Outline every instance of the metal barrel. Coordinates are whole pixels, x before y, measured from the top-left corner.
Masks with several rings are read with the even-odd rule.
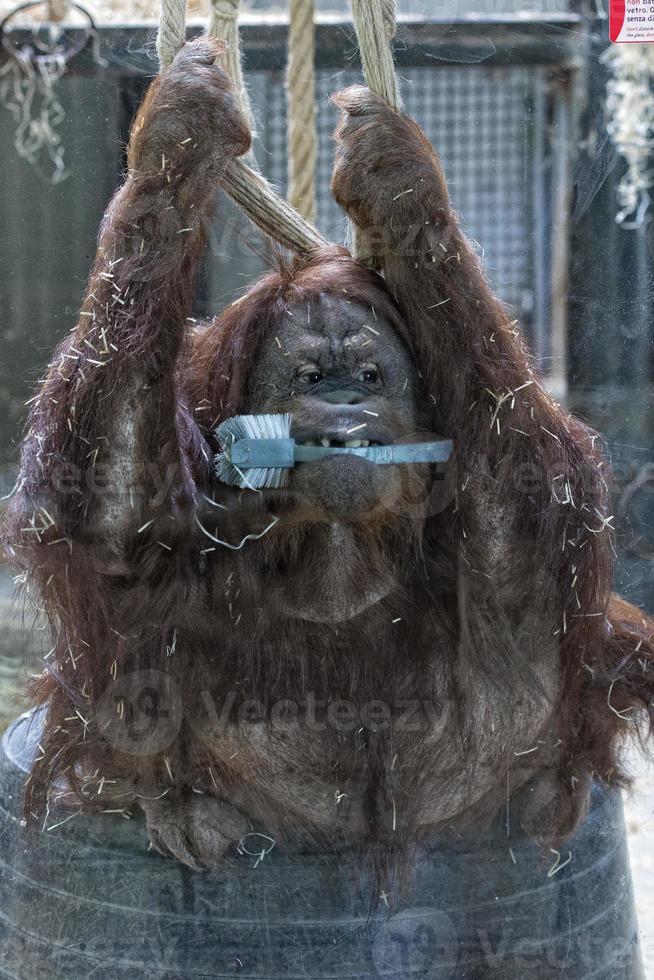
[[[27,838],[20,819],[22,786],[40,737],[40,715],[32,713],[19,718],[5,733],[0,769],[0,977],[28,980],[176,980],[237,977],[264,980],[372,980],[376,978],[442,980],[561,980],[639,980],[643,979],[620,795],[595,785],[591,811],[583,826],[562,850],[559,861],[498,821],[490,829],[462,835],[457,841],[434,840],[416,855],[414,880],[397,906],[370,913],[371,882],[341,855],[284,855],[274,850],[261,862],[245,855],[227,859],[223,873],[197,873],[147,850],[144,822],[110,815],[78,815],[61,823],[69,813],[50,813],[44,829]]]

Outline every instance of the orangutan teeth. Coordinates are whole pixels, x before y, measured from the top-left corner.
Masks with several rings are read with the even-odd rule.
[[[315,447],[320,446],[324,448],[368,448],[370,444],[370,440],[361,440],[353,439],[344,441],[342,440],[330,439],[326,437],[321,437],[319,440],[313,439],[300,440],[302,445]]]

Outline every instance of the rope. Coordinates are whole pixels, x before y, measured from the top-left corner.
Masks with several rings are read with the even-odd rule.
[[[176,54],[185,42],[186,32],[185,22],[186,6],[186,0],[161,0],[161,9],[159,27],[157,39],[157,52],[161,69],[168,67],[172,62]]]
[[[68,0],[48,0],[47,5],[47,18],[49,22],[57,23],[64,19],[68,11]]]
[[[286,201],[275,192],[265,178],[237,160],[232,163],[225,176],[222,185],[234,202],[243,209],[253,223],[265,233],[277,240],[281,245],[296,253],[305,254],[317,248],[331,244]]]
[[[287,94],[288,118],[288,197],[291,204],[309,221],[315,222],[316,203],[317,134],[315,124],[315,78],[314,67],[315,45],[314,22],[314,0],[290,0],[290,18],[288,43]]]
[[[223,188],[233,200],[261,230],[275,238],[280,244],[294,252],[304,254],[329,243],[320,233],[275,192],[265,179],[240,160],[235,160],[229,166],[222,180]],[[186,0],[162,0],[157,49],[162,70],[170,64],[185,41],[185,16]],[[220,12],[224,11],[226,2],[232,7],[230,0],[217,0]],[[238,34],[235,28],[236,41],[233,47],[238,47]]]
[[[395,0],[352,0],[352,13],[360,51],[364,75],[369,88],[383,97],[395,110],[400,110],[402,105],[398,81],[394,66],[392,51],[389,43],[396,34]]]
[[[369,88],[383,97],[394,110],[401,111],[402,102],[390,44],[396,33],[396,7],[395,0],[351,0],[353,19],[358,41],[364,76]],[[375,265],[376,261],[373,247],[365,234],[354,225],[350,225],[350,236],[352,240],[352,251],[355,258],[368,265]]]
[[[211,14],[207,33],[211,36],[224,41],[226,45],[225,52],[220,58],[219,62],[229,75],[232,81],[243,112],[247,119],[251,129],[254,130],[254,120],[248,92],[244,82],[241,61],[238,28],[238,22],[239,0],[212,0],[211,7]]]

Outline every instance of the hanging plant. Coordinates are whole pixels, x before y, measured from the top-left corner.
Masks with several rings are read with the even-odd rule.
[[[617,193],[620,209],[615,220],[624,227],[638,227],[642,224],[650,202],[650,189],[654,181],[654,172],[651,157],[654,146],[654,46],[647,44],[623,44],[611,46],[602,56],[602,62],[609,66],[611,77],[607,83],[607,131],[627,165],[627,169],[618,186]]]

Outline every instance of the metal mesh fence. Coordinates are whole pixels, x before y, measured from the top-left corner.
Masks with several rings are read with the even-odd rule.
[[[546,229],[532,227],[531,216],[535,183],[540,180],[531,149],[531,130],[543,122],[534,118],[534,88],[539,82],[538,73],[521,65],[489,69],[477,66],[456,66],[435,70],[417,68],[404,71],[402,86],[407,112],[418,120],[437,149],[444,164],[454,204],[460,212],[467,233],[479,244],[488,273],[502,298],[529,320],[533,307],[533,239]],[[362,81],[359,72],[319,71],[317,81],[319,150],[318,191],[318,225],[333,240],[344,241],[345,219],[329,193],[333,151],[331,137],[338,113],[329,102],[330,93],[344,86]],[[261,141],[257,154],[262,169],[279,188],[286,189],[286,105],[282,74],[266,73],[266,83],[255,87],[264,94],[265,103],[257,106],[261,127]]]

